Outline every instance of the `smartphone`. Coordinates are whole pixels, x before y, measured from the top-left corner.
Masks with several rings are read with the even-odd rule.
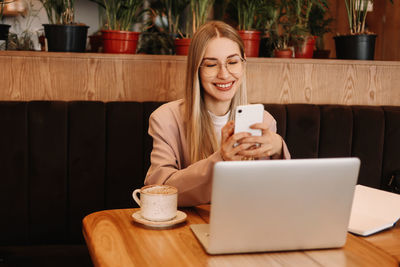
[[[261,104],[254,104],[250,105],[245,105],[239,106],[236,108],[235,115],[235,126],[234,133],[244,132],[248,132],[252,134],[250,135],[257,136],[261,136],[262,134],[261,130],[259,129],[251,129],[250,126],[256,123],[260,123],[263,122],[264,112],[264,106]]]

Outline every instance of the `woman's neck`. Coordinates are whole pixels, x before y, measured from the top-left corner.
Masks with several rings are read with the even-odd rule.
[[[218,116],[222,116],[226,114],[229,110],[230,106],[230,101],[223,102],[219,101],[205,101],[205,103],[207,110],[211,112],[215,115]]]

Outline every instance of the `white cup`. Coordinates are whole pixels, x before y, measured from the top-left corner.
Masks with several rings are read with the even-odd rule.
[[[173,219],[177,214],[177,188],[167,185],[149,185],[133,191],[132,196],[135,201],[140,207],[140,213],[143,218],[147,220],[154,221],[167,221]],[[140,200],[137,195],[140,192]]]

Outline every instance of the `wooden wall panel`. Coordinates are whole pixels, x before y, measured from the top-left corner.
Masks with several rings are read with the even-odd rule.
[[[98,100],[106,102],[113,101],[168,101],[183,98],[186,66],[186,56],[121,55],[62,53],[30,52],[1,51],[0,59],[0,100]],[[327,104],[400,105],[400,62],[295,59],[257,58],[249,58],[247,65],[247,88],[250,102],[273,103],[304,103]]]
[[[373,6],[373,11],[368,13],[366,23],[366,27],[367,27],[369,31],[373,32],[378,35],[377,36],[375,44],[375,59],[378,60],[383,60],[383,53],[382,48],[383,50],[385,40],[384,35],[384,30],[385,32],[383,19],[385,16],[385,2],[388,0],[375,0]]]
[[[387,0],[384,4],[386,8],[385,11],[385,15],[382,19],[383,23],[383,28],[384,30],[382,35],[383,43],[381,49],[382,56],[382,60],[400,60],[400,0],[393,0],[395,4],[392,4]]]
[[[400,70],[400,63],[389,63],[374,61],[313,60],[285,60],[271,59],[267,61],[258,60],[257,64],[248,64],[248,78],[247,76],[249,99],[252,102],[258,102],[257,99],[264,103],[305,103],[328,104],[340,104],[351,105],[355,104],[370,105],[400,105],[400,94],[398,82],[400,82],[400,78],[396,72]]]
[[[184,81],[184,71],[186,58],[177,56],[154,56],[87,54],[63,53],[25,52],[2,51],[0,55],[0,68],[4,71],[0,71],[0,99],[7,99],[16,100],[33,99],[48,100],[53,99],[76,100],[82,99],[114,101],[123,100],[135,100],[139,101],[173,99],[180,97]]]

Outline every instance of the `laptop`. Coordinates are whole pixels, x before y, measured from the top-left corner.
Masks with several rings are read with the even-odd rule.
[[[209,254],[218,254],[316,249],[343,247],[346,241],[347,232],[355,187],[359,172],[360,162],[359,158],[331,158],[323,159],[271,160],[218,162],[214,166],[210,216],[210,224],[195,224],[190,226],[194,234]]]

